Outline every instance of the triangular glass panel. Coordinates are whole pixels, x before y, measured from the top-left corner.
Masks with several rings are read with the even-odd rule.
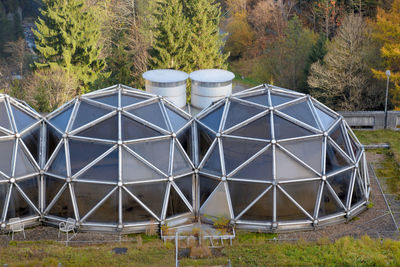
[[[318,138],[287,141],[280,143],[282,146],[316,171],[320,173],[322,172],[322,148],[323,142],[322,137],[318,137]]]
[[[173,169],[173,173],[171,173],[175,176],[181,174],[187,173],[192,171],[193,170],[192,167],[186,158],[181,151],[177,146],[177,144],[175,144],[174,149],[174,154]]]
[[[198,140],[199,158],[199,162],[201,162],[211,145],[215,137],[215,134],[214,134],[210,131],[204,127],[199,124],[197,124],[197,132]]]
[[[18,217],[23,217],[33,215],[36,213],[35,209],[30,205],[28,203],[23,197],[17,188],[14,186],[12,190],[9,202],[8,210],[7,212],[6,219],[8,219]]]
[[[101,205],[101,206],[96,209],[86,220],[87,221],[103,223],[118,223],[119,219],[118,213],[119,205],[119,197],[118,190],[115,190]]]
[[[188,175],[190,176],[187,176],[180,178],[174,180],[175,183],[188,201],[188,202],[192,204],[193,196],[193,180],[192,175]]]
[[[276,179],[281,181],[284,180],[292,180],[304,178],[312,178],[318,176],[313,172],[307,168],[302,165],[283,151],[278,148],[275,150],[276,158]]]
[[[176,132],[180,129],[186,124],[188,120],[183,117],[176,112],[166,106],[165,108],[171,124],[173,129],[172,130]]]
[[[183,213],[190,212],[189,208],[188,207],[176,191],[173,187],[172,185],[170,188],[170,193],[168,201],[167,212],[166,210],[166,215],[167,219],[169,217],[176,216]]]
[[[210,155],[207,159],[202,169],[202,171],[208,172],[212,174],[221,175],[222,172],[221,167],[221,161],[220,157],[219,148],[218,142],[216,142],[212,151]]]
[[[308,130],[289,121],[274,114],[273,119],[274,121],[275,139],[284,139],[298,137],[310,135],[314,134],[314,133]]]
[[[49,173],[55,174],[62,177],[66,177],[67,175],[65,150],[64,145],[63,143],[61,147],[47,171]]]
[[[85,183],[80,182],[73,184],[75,197],[79,212],[80,218],[84,217],[93,207],[97,204],[109,193],[110,193],[115,186],[109,185]]]
[[[0,138],[2,136],[6,136],[7,134],[1,131],[1,128],[0,131]]]
[[[355,157],[355,159],[357,159],[362,150],[359,145],[358,142],[355,141],[351,134],[348,134],[350,141],[351,146]]]
[[[53,126],[47,125],[46,130],[46,147],[45,145],[46,153],[46,162],[47,162],[55,150],[61,139],[61,135],[52,127]]]
[[[268,95],[266,92],[265,94],[253,96],[248,97],[244,97],[243,100],[249,101],[255,103],[266,106],[269,106],[268,101]]]
[[[166,174],[168,174],[169,170],[170,150],[171,139],[167,139],[165,140],[161,140],[141,142],[139,143],[129,144],[128,147],[150,163]]]
[[[0,157],[0,171],[6,175],[11,177],[12,167],[12,160],[15,144],[14,140],[0,140],[0,152],[1,150]]]
[[[134,195],[145,205],[156,215],[160,218],[161,216],[164,201],[165,193],[167,186],[167,182],[157,182],[155,183],[147,183],[127,185],[125,187]],[[133,200],[133,198],[132,201],[137,202]],[[139,203],[136,204],[140,205]]]
[[[125,223],[142,222],[146,221],[155,220],[155,218],[143,207],[128,193],[124,190],[122,190],[122,221]]]
[[[137,116],[138,117],[162,128],[166,130],[168,130],[167,124],[163,114],[160,107],[160,104],[157,102],[144,106],[143,106],[129,110],[127,111],[130,113]]]
[[[241,220],[264,221],[272,221],[273,219],[273,207],[274,203],[273,198],[273,190],[272,188],[267,192],[250,208],[238,219]]]
[[[258,114],[263,111],[263,109],[256,106],[252,106],[239,103],[240,102],[231,101],[229,106],[229,110],[226,119],[224,128],[225,130],[230,128]]]
[[[235,181],[230,180],[228,184],[233,211],[235,218],[241,212],[253,201],[263,192],[266,190],[269,185],[260,184],[258,183],[254,183]]]
[[[17,183],[20,188],[24,193],[37,208],[39,208],[39,188],[40,180],[39,176],[35,176],[37,177],[33,177],[26,179],[18,181]]]
[[[314,212],[316,205],[319,189],[321,183],[319,179],[315,181],[307,181],[291,183],[285,183],[279,184],[302,208],[308,212],[310,216],[314,216]],[[303,217],[305,216],[303,212],[300,211]],[[280,206],[284,206],[283,202]],[[280,210],[283,211],[283,209]]]
[[[163,178],[162,175],[157,172],[148,166],[128,152],[124,148],[122,151],[122,178],[124,182],[147,181],[152,180],[159,179]]]
[[[86,171],[78,177],[78,180],[105,181],[106,182],[118,182],[119,172],[119,161],[118,150],[116,149],[109,154]]]
[[[2,215],[5,204],[7,195],[9,188],[9,183],[0,183],[0,215],[1,213]]]
[[[359,179],[360,179],[358,175],[356,175],[356,179],[354,183],[353,194],[352,193],[351,203],[351,207],[355,206],[357,204],[365,199],[361,184]]]
[[[215,179],[209,178],[205,176],[200,175],[199,179],[200,189],[200,194],[199,198],[200,202],[200,206],[204,205],[203,204],[208,198],[215,189],[219,183],[219,181]]]
[[[351,154],[350,154],[345,141],[345,138],[342,131],[340,123],[333,128],[329,135],[342,150],[347,153],[347,155],[351,156]]]
[[[56,201],[52,208],[50,209],[49,214],[52,215],[65,218],[75,218],[74,210],[70,192],[68,185],[67,185],[62,193]]]
[[[350,183],[352,179],[353,170],[347,170],[347,171],[337,174],[331,177],[327,178],[328,183],[329,183],[335,192],[336,194],[342,202],[344,206],[346,206],[347,196],[350,187]]]
[[[86,166],[101,155],[108,150],[111,146],[110,144],[106,144],[89,142],[81,141],[70,139],[69,142],[69,149],[71,169],[71,174],[73,175]]]
[[[71,114],[74,106],[72,105],[54,117],[50,120],[50,123],[60,130],[61,132],[65,132],[69,121],[70,121]]]
[[[239,129],[232,131],[234,132],[229,133],[229,135],[245,137],[264,139],[270,140],[271,138],[270,117],[269,113],[268,115],[264,116],[253,121],[246,125],[241,127]]]
[[[192,134],[192,129],[190,125],[189,127],[188,127],[180,132],[177,136],[177,138],[180,144],[190,159],[193,160],[193,155],[192,148],[193,150]]]
[[[0,127],[2,127],[8,130],[12,131],[12,130],[9,118],[7,111],[6,104],[5,106],[5,101],[1,101],[0,104]]]
[[[146,98],[144,98],[136,96],[132,96],[124,94],[122,94],[121,97],[121,103],[122,107],[128,106],[146,100]]]
[[[303,101],[305,102],[298,103],[288,106],[287,106],[282,109],[280,109],[280,111],[296,119],[313,127],[317,129],[319,128],[317,123],[309,106],[307,101]]]
[[[200,210],[200,214],[213,217],[219,217],[221,216],[226,218],[230,218],[229,205],[227,197],[227,194],[225,190],[225,186],[224,182],[221,182],[212,193],[205,203],[201,206]]]
[[[81,101],[79,107],[78,111],[77,111],[73,125],[72,130],[76,129],[92,121],[101,117],[110,112],[111,111],[92,105],[87,103],[83,101]]]
[[[60,190],[65,183],[65,181],[60,179],[54,178],[50,176],[44,176],[44,181],[45,203],[45,207],[47,207],[51,202]]]
[[[329,173],[333,171],[336,171],[342,168],[346,167],[350,165],[350,163],[347,158],[342,155],[329,141],[327,144],[326,151],[326,173]]]
[[[271,92],[271,96],[272,106],[276,106],[290,101],[294,99],[296,99],[295,98],[291,96],[287,96],[276,94]]]
[[[315,108],[317,115],[322,123],[323,129],[324,130],[330,129],[329,128],[335,120],[335,118],[323,111],[316,106],[315,107]]]
[[[271,181],[273,178],[273,155],[272,150],[273,149],[269,148],[245,166],[231,177],[246,179],[266,181]]]
[[[112,117],[98,123],[97,124],[86,129],[75,135],[77,135],[92,138],[101,139],[114,140],[118,140],[118,116],[116,115]]]
[[[162,135],[157,131],[139,122],[129,118],[125,116],[122,116],[121,119],[121,133],[123,140],[130,140],[146,138],[158,136]]]
[[[221,106],[214,110],[213,110],[200,120],[200,121],[214,131],[218,133],[225,105],[221,105]]]
[[[115,93],[111,95],[102,96],[93,98],[92,100],[93,100],[106,104],[116,107],[118,107],[119,104],[117,103],[119,102],[118,97],[118,93]]]
[[[293,220],[305,220],[310,218],[296,206],[280,189],[276,189],[276,201],[277,219],[278,221]]]
[[[39,126],[27,132],[22,136],[22,140],[25,145],[33,158],[34,158],[37,163],[39,163],[39,159],[40,147],[39,145],[40,141],[40,126]]]
[[[234,138],[224,137],[222,139],[224,155],[226,173],[229,173],[251,157],[267,145],[265,142],[256,141],[250,140],[246,140]]]
[[[14,107],[16,106],[11,105],[15,123],[19,132],[23,131],[26,128],[30,126],[36,122],[36,119],[33,117],[29,115],[24,111],[20,110],[21,109]]]
[[[344,211],[340,205],[339,205],[326,185],[324,185],[324,187],[321,199],[318,216],[319,218],[334,214],[339,212]]]
[[[16,159],[15,170],[14,176],[17,177],[26,176],[24,175],[32,174],[38,172],[38,171],[34,166],[30,160],[29,161],[28,157],[21,147],[21,145],[18,145],[18,150]]]

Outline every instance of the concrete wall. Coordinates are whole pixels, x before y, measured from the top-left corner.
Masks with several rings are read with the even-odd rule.
[[[384,128],[385,119],[385,115],[384,111],[357,111],[351,112],[343,111],[338,113],[342,115],[348,124],[353,128],[376,129],[380,129]],[[387,127],[391,129],[400,130],[400,111],[388,111]]]

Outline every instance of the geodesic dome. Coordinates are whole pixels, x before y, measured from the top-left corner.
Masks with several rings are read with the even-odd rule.
[[[53,224],[74,217],[82,229],[93,230],[116,230],[131,231],[142,230],[149,226],[167,222],[171,225],[191,218],[193,211],[193,188],[194,184],[193,165],[190,159],[192,155],[192,121],[190,115],[179,109],[160,97],[121,85],[118,85],[84,95],[71,101],[52,113],[46,119],[47,135],[47,162],[44,169],[45,208],[44,217]]]
[[[197,148],[198,154],[196,161],[198,167],[199,187],[199,213],[205,221],[220,216],[227,217],[239,227],[248,229],[283,230],[308,228],[343,220],[356,214],[364,208],[369,196],[370,188],[365,156],[363,148],[343,118],[336,113],[309,96],[270,85],[263,85],[245,91],[219,101],[201,112],[196,119]]]
[[[39,166],[40,150],[41,116],[37,113],[26,104],[6,95],[0,94],[0,221],[2,229],[7,227],[9,220],[18,217],[26,223],[32,222],[40,217],[40,202],[39,198],[40,170]]]

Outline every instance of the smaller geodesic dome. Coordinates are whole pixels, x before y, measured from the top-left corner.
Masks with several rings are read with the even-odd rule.
[[[47,145],[46,150],[46,165],[44,169],[44,217],[51,224],[74,217],[82,229],[90,230],[121,231],[140,231],[151,225],[157,225],[161,223],[178,224],[190,219],[193,213],[193,165],[190,159],[192,155],[192,121],[190,115],[174,106],[163,98],[121,85],[96,91],[76,98],[55,111],[46,118]]]
[[[269,85],[262,85],[221,100],[201,112],[196,119],[197,151],[196,165],[198,169],[199,196],[198,201],[199,213],[204,220],[221,216],[228,218],[238,227],[259,230],[282,230],[305,229],[344,220],[350,218],[365,208],[370,190],[369,179],[363,147],[341,116],[307,95]]]
[[[18,217],[26,223],[35,222],[40,216],[40,199],[39,195],[40,173],[39,162],[40,150],[41,116],[26,104],[6,95],[0,94],[0,220],[2,228],[7,227],[9,219]]]

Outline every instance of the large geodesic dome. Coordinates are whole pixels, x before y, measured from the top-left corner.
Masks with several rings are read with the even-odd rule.
[[[177,108],[163,98],[121,85],[115,86],[84,95],[69,102],[46,117],[46,164],[44,168],[44,218],[51,223],[57,223],[74,217],[81,229],[87,230],[141,231],[150,226],[165,223],[172,225],[190,220],[194,212],[193,206],[194,196],[194,182],[193,165],[190,159],[193,155],[192,146],[192,130],[193,124],[190,115]]]
[[[273,231],[310,228],[349,219],[366,207],[370,190],[369,180],[363,147],[341,116],[307,95],[269,85],[262,85],[221,100],[201,112],[196,119],[197,152],[196,165],[198,169],[199,196],[197,205],[203,220],[209,221],[222,216],[228,218],[239,228]]]
[[[0,94],[0,221],[2,229],[7,227],[10,219],[19,218],[26,223],[35,222],[40,216],[40,173],[39,160],[41,152],[40,150],[41,128],[42,123],[41,116],[26,104],[6,95]]]

